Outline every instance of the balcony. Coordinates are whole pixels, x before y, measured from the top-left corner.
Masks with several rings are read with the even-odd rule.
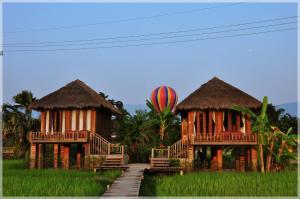
[[[30,132],[30,136],[29,139],[30,143],[84,143],[88,142],[89,131],[82,130],[80,131],[76,131],[58,132],[46,132],[48,133],[42,132]]]
[[[255,133],[244,133],[246,134],[239,132],[222,132],[217,134],[215,133],[198,134],[191,140],[193,145],[257,145],[257,134]]]

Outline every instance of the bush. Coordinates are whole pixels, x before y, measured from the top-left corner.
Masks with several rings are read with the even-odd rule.
[[[170,166],[173,167],[180,167],[180,160],[178,159],[170,159]]]

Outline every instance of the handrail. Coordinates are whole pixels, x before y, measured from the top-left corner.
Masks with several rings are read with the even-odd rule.
[[[220,133],[209,133],[199,134],[195,136],[194,141],[195,142],[252,142],[256,143],[257,141],[257,134],[255,133],[250,133],[232,132],[222,132]]]
[[[188,145],[188,141],[187,140],[185,141],[181,139],[179,140],[169,147],[170,153],[169,151],[170,155],[170,158],[186,158],[187,156]]]
[[[85,130],[81,130],[79,131],[75,131],[57,132],[30,132],[29,137],[29,141],[31,142],[46,141],[51,142],[51,141],[55,142],[55,141],[59,142],[64,141],[77,141],[75,140],[87,141],[89,131]]]

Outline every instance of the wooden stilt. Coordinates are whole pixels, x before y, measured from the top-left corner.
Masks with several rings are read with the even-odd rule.
[[[251,147],[251,161],[252,169],[253,171],[257,171],[257,148],[255,147]]]
[[[240,160],[239,162],[240,157],[238,156],[240,156],[240,152],[239,148],[234,149],[236,150],[235,158],[236,170],[236,171],[240,171]]]
[[[36,144],[31,144],[30,151],[30,169],[32,169],[36,167]]]
[[[58,166],[58,144],[54,144],[53,147],[54,145],[54,150],[53,148],[54,153],[52,154],[54,154],[53,163],[53,167],[56,169]]]
[[[65,145],[64,148],[64,169],[68,170],[70,165],[69,164],[69,152],[70,146],[69,145]]]
[[[44,159],[43,155],[44,157],[43,144],[38,144],[38,167],[39,169],[43,168],[43,157]]]
[[[245,148],[241,149],[240,154],[240,162],[239,160],[240,164],[240,171],[244,172],[245,170],[245,150],[244,149]]]
[[[89,151],[90,153],[89,148],[89,144],[83,144],[84,150],[84,166],[87,170],[90,166],[89,163],[89,154],[90,156]]]
[[[65,168],[64,154],[64,146],[62,143],[60,146],[60,154],[61,164],[62,168]]]
[[[78,146],[76,158],[76,163],[77,169],[80,169],[81,167],[81,145],[78,144]]]
[[[219,147],[217,150],[217,167],[218,171],[222,171],[223,170],[223,166],[222,153],[222,147]]]

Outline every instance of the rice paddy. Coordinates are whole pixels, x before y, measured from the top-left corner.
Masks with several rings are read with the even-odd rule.
[[[178,175],[170,176],[158,176],[146,175],[142,183],[140,191],[140,196],[297,196],[297,171],[285,171],[287,172],[275,173],[269,173],[265,174],[259,173],[249,173],[251,172],[244,173],[226,172],[220,173],[200,172],[187,174],[182,176]]]
[[[65,171],[60,169],[56,170],[52,169],[40,170],[29,170],[24,168],[22,160],[3,160],[3,195],[6,196],[101,196],[105,191],[107,185],[112,183],[121,173],[119,170],[107,171],[99,173],[95,173],[88,171],[83,171],[75,170]]]

